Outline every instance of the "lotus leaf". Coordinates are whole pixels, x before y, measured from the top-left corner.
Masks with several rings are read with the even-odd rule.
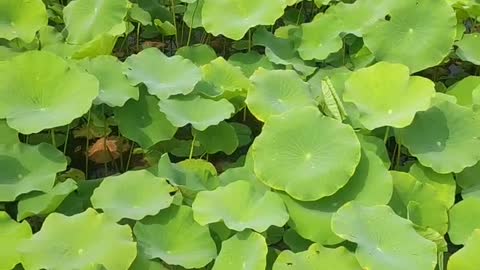
[[[19,142],[18,134],[19,133],[8,126],[6,121],[4,120],[0,120],[0,144],[14,144]]]
[[[424,238],[416,232],[411,222],[398,216],[387,206],[380,205],[374,206],[363,206],[362,204],[353,202],[345,205],[334,214],[332,220],[332,228],[335,233],[345,239],[357,243],[356,256],[361,266],[368,269],[375,270],[402,270],[406,269],[419,270],[433,270],[437,263],[436,244]]]
[[[473,196],[480,198],[480,163],[478,163],[474,166],[470,167],[464,169],[463,171],[456,175],[456,179],[458,186],[462,188],[462,197],[465,198]]]
[[[448,89],[447,94],[451,95],[455,97],[457,101],[456,103],[460,105],[468,107],[472,107],[472,105],[480,105],[480,99],[475,99],[480,97],[480,76],[468,76],[452,86]]]
[[[213,267],[212,270],[221,270],[225,269],[234,270],[241,270],[245,269],[254,270],[264,270],[266,267],[267,245],[264,237],[258,233],[246,230],[238,233],[222,243],[222,247]]]
[[[0,3],[0,39],[12,40],[16,38],[19,38],[26,42],[31,42],[35,37],[36,32],[48,24],[48,20],[46,8],[42,0],[2,0]]]
[[[241,68],[245,76],[250,77],[258,68],[262,68],[270,70],[274,70],[274,64],[268,60],[267,56],[262,55],[255,51],[251,51],[246,53],[237,53],[232,55],[227,61],[232,64]]]
[[[192,3],[188,3],[187,8],[185,11],[183,18],[184,21],[189,27],[194,28],[202,27],[203,26],[202,21],[202,13],[203,7],[205,0],[198,0]]]
[[[0,211],[0,252],[2,255],[2,259],[0,262],[0,269],[13,269],[16,265],[22,261],[21,256],[17,249],[22,243],[24,241],[31,237],[32,231],[29,224],[25,221],[21,223],[18,223],[11,219],[9,215],[6,212]]]
[[[303,201],[313,201],[333,194],[346,184],[354,172],[360,160],[360,144],[352,128],[333,119],[322,116],[315,107],[307,107],[301,109],[293,110],[278,116],[273,116],[266,122],[262,132],[255,140],[252,147],[255,172],[261,181],[273,188],[285,191],[294,198]]]
[[[480,229],[476,229],[471,235],[466,242],[464,247],[450,257],[448,264],[448,270],[477,270],[480,266],[480,259],[478,255],[480,252]]]
[[[246,103],[251,113],[259,120],[264,121],[273,115],[278,115],[291,110],[301,108],[307,106],[314,106],[315,103],[310,91],[308,83],[304,82],[296,72],[291,70],[273,70],[271,71],[260,68],[251,76],[253,87],[249,89]]]
[[[198,141],[204,146],[207,153],[212,154],[222,151],[228,155],[230,155],[236,150],[239,145],[239,140],[237,136],[236,132],[233,126],[226,122],[222,121],[217,125],[211,126],[203,131],[193,131],[193,134]]]
[[[446,101],[444,101],[436,104],[427,111],[417,113],[413,122],[410,126],[396,131],[403,145],[405,145],[413,156],[417,157],[420,163],[424,166],[429,167],[439,173],[461,172],[465,168],[475,165],[480,159],[480,123],[472,110]]]
[[[207,227],[202,226],[195,222],[193,218],[193,213],[190,207],[172,205],[170,208],[163,210],[155,216],[146,218],[136,223],[134,230],[139,246],[144,250],[148,258],[159,258],[169,264],[176,265],[180,265],[187,268],[199,268],[204,266],[216,257],[216,247]]]
[[[54,185],[55,178],[57,173],[66,169],[67,163],[65,156],[51,145],[42,143],[38,145],[34,146],[18,143],[19,144],[0,145],[0,162],[2,169],[0,172],[0,201],[14,201],[18,195],[24,194],[33,191],[37,191],[48,192]]]
[[[214,88],[217,93],[221,94],[227,91],[231,92],[240,91],[244,91],[250,88],[250,82],[245,76],[240,68],[233,65],[228,62],[222,57],[218,57],[202,67],[203,80]]]
[[[450,238],[451,242],[458,245],[465,244],[470,235],[474,232],[475,229],[480,229],[480,219],[478,218],[480,215],[480,198],[474,197],[469,197],[460,202],[456,204],[450,209],[449,213],[450,225],[448,233]]]
[[[150,13],[138,6],[138,4],[133,4],[131,8],[128,11],[128,16],[133,20],[142,24],[143,25],[152,25],[152,19]]]
[[[169,185],[165,179],[159,178],[147,171],[143,170],[131,171],[118,176],[113,176],[105,178],[100,185],[94,192],[91,198],[92,206],[98,209],[102,209],[106,216],[116,221],[126,218],[136,220],[140,220],[145,217],[151,215],[155,215],[161,210],[167,208],[171,205],[173,198],[169,193],[174,191],[173,187]]]
[[[39,51],[30,51],[8,60],[8,65],[0,65],[0,108],[0,118],[6,118],[9,126],[24,134],[37,133],[44,129],[67,125],[76,118],[81,116],[89,110],[92,102],[98,94],[98,82],[96,78],[80,70],[52,53]]]
[[[192,46],[179,48],[176,52],[176,54],[181,56],[191,61],[197,65],[202,66],[209,63],[213,60],[217,58],[216,52],[209,46],[205,44],[197,44]],[[201,0],[197,0],[197,2],[199,1]]]
[[[431,99],[435,93],[434,83],[427,79],[415,76],[409,77],[409,70],[406,66],[399,64],[393,64],[385,62],[381,62],[369,67],[355,71],[345,83],[345,91],[343,94],[344,101],[354,103],[360,114],[359,121],[367,128],[371,130],[385,126],[390,126],[398,128],[402,128],[407,126],[413,121],[415,114],[419,111],[425,111],[430,107]]]
[[[99,269],[102,265],[105,269],[112,270],[127,270],[136,256],[136,244],[133,242],[131,230],[127,225],[119,225],[110,220],[104,214],[100,214],[89,207],[85,212],[69,217],[56,213],[50,214],[43,223],[42,228],[38,233],[34,234],[32,238],[22,244],[20,248],[23,265],[26,270],[47,269],[81,269],[90,270]]]
[[[478,33],[473,33],[471,34],[465,34],[461,40],[455,43],[455,44],[458,48],[456,52],[457,55],[463,60],[468,61],[476,65],[480,65],[480,54],[477,49],[480,45],[480,34]]]
[[[168,57],[159,50],[155,48],[148,48],[135,55],[129,56],[125,62],[126,66],[125,74],[134,86],[144,82],[147,87],[149,93],[157,96],[161,101],[173,95],[181,94],[185,95],[193,91],[194,87],[201,79],[201,73],[199,68],[189,60],[179,55]]]

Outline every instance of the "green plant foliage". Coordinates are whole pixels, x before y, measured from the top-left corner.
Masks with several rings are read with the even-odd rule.
[[[17,131],[13,129],[8,126],[6,121],[4,120],[0,120],[0,144],[15,144],[19,142],[19,140]]]
[[[46,7],[41,0],[2,0],[0,3],[0,18],[2,18],[0,25],[0,38],[10,40],[17,38],[21,39],[26,42],[32,42],[35,36],[36,32],[46,25],[48,20]]]
[[[471,235],[465,244],[465,247],[463,248],[451,257],[448,263],[448,270],[472,270],[477,269],[480,265],[480,261],[478,256],[480,249],[480,229],[476,229]]]
[[[230,155],[236,150],[239,145],[239,140],[235,128],[227,122],[222,121],[217,125],[211,126],[203,131],[193,131],[193,136],[199,141],[201,145],[205,147],[205,151],[209,154],[214,154],[221,151],[226,154]]]
[[[198,44],[192,46],[179,48],[176,52],[176,54],[188,59],[194,63],[199,66],[201,66],[205,65],[209,63],[213,60],[217,58],[216,52],[209,46],[204,44]],[[199,0],[197,2],[201,1],[203,0]]]
[[[450,223],[449,232],[449,236],[452,242],[458,245],[465,243],[474,230],[480,228],[480,222],[477,218],[480,212],[480,198],[472,197],[464,200],[458,203],[450,209],[449,214]]]
[[[460,173],[456,175],[456,179],[457,183],[462,189],[462,197],[465,198],[472,196],[480,198],[480,184],[478,180],[479,179],[480,171],[480,163],[475,164],[477,165],[467,168]]]
[[[0,232],[0,251],[2,255],[2,259],[0,262],[0,269],[13,269],[16,265],[22,261],[20,253],[17,250],[20,245],[26,240],[31,237],[32,231],[29,224],[25,221],[21,223],[18,223],[11,219],[6,212],[0,211],[0,225],[2,229]]]
[[[455,97],[458,105],[466,106],[467,107],[471,107],[475,105],[477,107],[473,107],[474,111],[480,104],[480,76],[468,76],[450,87],[446,93]]]
[[[457,55],[463,60],[468,61],[477,65],[480,65],[480,55],[476,49],[480,44],[480,34],[476,33],[474,34],[465,34],[461,40],[455,43],[455,44],[458,48],[456,52]]]
[[[274,69],[274,64],[268,60],[267,56],[262,55],[255,51],[251,51],[246,53],[237,53],[231,56],[228,60],[230,63],[241,68],[246,77],[250,77],[260,67],[265,69],[272,70]]]
[[[222,57],[218,57],[202,67],[203,81],[207,84],[200,87],[204,87],[207,89],[202,89],[202,92],[210,93],[210,96],[217,96],[222,95],[225,91],[227,96],[229,92],[244,91],[250,88],[251,83],[245,76],[242,72],[240,68],[234,66],[228,62]]]

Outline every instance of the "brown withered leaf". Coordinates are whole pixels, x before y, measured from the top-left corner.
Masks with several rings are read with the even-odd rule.
[[[121,139],[117,137],[108,137],[106,138],[104,137],[99,139],[89,148],[88,153],[88,157],[92,162],[103,164],[117,159],[121,156],[122,152],[126,152],[129,148],[129,144]]]

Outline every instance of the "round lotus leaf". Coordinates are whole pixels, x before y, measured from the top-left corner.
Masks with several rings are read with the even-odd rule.
[[[455,43],[455,44],[458,48],[456,52],[456,53],[462,60],[471,62],[472,63],[476,65],[480,65],[480,54],[478,50],[480,46],[480,34],[478,33],[473,33],[469,34],[465,34],[461,40]]]
[[[477,270],[480,266],[480,257],[477,255],[480,254],[480,229],[476,229],[471,235],[466,242],[464,247],[452,255],[450,257],[448,263],[448,270]]]
[[[44,129],[67,125],[75,119],[86,113],[90,108],[92,102],[98,94],[98,80],[93,76],[80,70],[52,53],[39,51],[30,51],[22,54],[8,61],[6,65],[0,65],[0,108],[0,118],[6,118],[9,126],[24,134],[38,133]]]
[[[0,260],[0,269],[14,269],[15,265],[21,262],[21,256],[17,249],[22,243],[24,241],[30,238],[32,234],[32,231],[29,224],[25,221],[21,223],[18,223],[11,219],[9,215],[6,212],[0,211],[0,252],[2,255],[2,260]]]
[[[366,30],[364,37],[365,44],[374,55],[377,60],[403,64],[409,67],[411,73],[413,73],[439,64],[450,52],[456,36],[456,29],[457,21],[455,12],[451,6],[445,1],[429,0],[420,1],[414,0],[406,0],[398,3],[390,12],[388,19],[378,21]]]
[[[222,35],[231,39],[236,40],[242,39],[250,28],[259,25],[272,25],[282,16],[287,5],[285,0],[257,0],[253,1],[235,0],[204,0],[202,11],[202,24],[206,31],[216,36]]]
[[[217,125],[211,126],[203,131],[197,131],[193,130],[192,132],[195,137],[205,149],[208,154],[213,154],[217,153],[221,151],[229,155],[230,155],[235,151],[239,145],[239,140],[236,132],[233,126],[226,122],[222,121]]]
[[[174,99],[162,100],[158,103],[160,109],[166,116],[169,121],[176,127],[182,127],[190,123],[196,130],[202,131],[206,129],[210,126],[219,124],[222,121],[229,118],[236,111],[233,105],[225,99],[215,100],[207,99],[196,96],[192,97]]]
[[[251,87],[251,84],[247,77],[245,76],[240,68],[235,66],[228,62],[222,57],[218,57],[202,67],[203,80],[213,87],[217,93],[221,94],[225,92],[245,91]]]
[[[296,72],[291,70],[268,70],[261,68],[251,76],[253,87],[249,89],[246,103],[251,113],[259,120],[264,121],[273,115],[278,115],[291,110],[301,108],[307,106],[314,106],[315,102],[311,94],[308,83],[302,80]]]
[[[17,38],[19,38],[28,43],[34,40],[37,31],[41,29],[42,27],[47,25],[48,21],[47,13],[45,5],[41,0],[2,0],[0,3],[0,38],[10,40]]]
[[[393,190],[392,177],[379,158],[375,153],[364,150],[359,164],[354,174],[347,184],[333,195],[314,202],[303,202],[295,200],[284,194],[281,195],[287,207],[290,217],[289,225],[302,237],[321,244],[330,245],[337,244],[344,241],[335,235],[331,229],[331,217],[338,209],[346,203],[354,200],[362,203],[366,205],[375,205],[388,203],[392,195]]]
[[[430,168],[439,173],[461,172],[465,168],[475,165],[480,159],[480,122],[478,118],[471,109],[454,104],[447,101],[443,101],[436,104],[427,111],[417,113],[413,122],[410,126],[395,131],[395,133],[400,139],[403,145],[406,146],[412,155],[418,158],[419,162],[423,165]]]
[[[229,239],[223,242],[221,248],[220,252],[214,263],[212,270],[222,270],[226,269],[233,270],[242,270],[246,269],[253,270],[264,270],[266,267],[266,258],[268,250],[267,244],[264,237],[258,233],[247,230],[238,233]]]
[[[161,112],[158,107],[158,100],[156,97],[149,95],[142,91],[138,101],[133,100],[129,100],[123,107],[115,108],[114,113],[119,128],[122,135],[138,143],[142,148],[146,149],[162,141],[166,141],[172,139],[177,131],[177,128],[172,125],[167,119],[164,113]]]
[[[14,144],[19,142],[18,132],[8,126],[6,121],[4,120],[0,120],[0,144]]]
[[[14,201],[18,195],[24,194],[33,191],[37,191],[48,192],[54,185],[56,174],[66,169],[67,161],[64,155],[50,144],[41,143],[35,146],[24,144],[10,144],[8,145],[0,144],[0,166],[3,170],[0,170],[0,200],[5,202]]]
[[[156,214],[161,210],[167,208],[171,205],[173,198],[169,193],[175,190],[167,181],[166,179],[160,178],[145,170],[131,171],[117,176],[106,177],[94,192],[91,198],[92,206],[97,209],[102,209],[105,215],[116,221],[126,218],[136,220],[140,220],[147,216]]]
[[[123,73],[122,63],[118,59],[113,56],[107,55],[81,61],[80,65],[97,78],[99,82],[99,95],[94,102],[96,104],[106,104],[111,107],[121,107],[130,99],[138,100],[139,96],[139,92],[138,88],[131,86]]]
[[[279,116],[272,116],[265,124],[262,132],[255,140],[252,146],[255,173],[263,183],[275,189],[285,191],[294,198],[303,201],[313,201],[333,194],[346,184],[354,172],[360,160],[360,144],[352,128],[333,119],[322,116],[315,107],[307,107],[300,109],[292,110]]]
[[[124,19],[127,14],[129,2],[126,0],[107,0],[103,1],[91,0],[76,0],[71,2],[63,9],[63,13],[66,29],[68,31],[67,42],[74,44],[84,44],[94,39],[99,35],[111,32],[115,35],[123,34],[121,32],[117,32],[115,28],[124,23]]]
[[[458,185],[462,190],[462,196],[464,199],[472,196],[480,198],[480,163],[478,163],[471,167],[466,168],[461,172],[456,175],[456,181]]]
[[[172,205],[155,216],[146,218],[136,223],[134,230],[138,245],[142,248],[149,259],[159,258],[169,264],[182,266],[186,268],[200,268],[205,266],[216,257],[217,252],[215,243],[211,237],[208,227],[202,226],[195,222],[193,218],[193,213],[190,207]]]
[[[104,214],[100,214],[90,208],[84,212],[70,217],[55,213],[49,215],[45,220],[40,231],[27,241],[21,245],[20,250],[22,255],[23,265],[26,270],[47,269],[75,269],[90,270],[99,269],[102,265],[105,269],[112,270],[127,270],[136,256],[136,245],[133,241],[130,227],[127,225],[119,225],[110,220]]]
[[[192,46],[184,47],[179,48],[176,52],[176,54],[181,56],[191,61],[197,65],[197,66],[201,66],[205,65],[209,63],[213,60],[217,58],[217,56],[215,50],[209,46],[205,44],[197,44]],[[199,1],[201,0],[197,0],[197,2]]]
[[[195,64],[179,55],[168,57],[162,53],[158,48],[148,48],[135,55],[128,57],[125,62],[126,68],[125,73],[132,84],[137,85],[141,83],[145,84],[150,94],[155,95],[162,100],[174,95],[181,94],[185,95],[193,91],[194,87],[201,79],[201,74],[200,70]]]
[[[415,114],[419,111],[425,111],[430,107],[432,98],[435,93],[434,83],[427,79],[415,76],[410,77],[409,69],[405,66],[400,64],[393,64],[385,62],[381,62],[372,66],[355,71],[345,83],[345,90],[343,94],[344,101],[354,103],[360,114],[359,122],[364,126],[370,130],[385,126],[390,126],[398,128],[402,128],[409,125],[413,121]]]
[[[223,221],[228,228],[238,231],[242,231],[249,228],[259,232],[266,231],[269,227],[273,225],[281,227],[288,221],[289,217],[282,199],[276,194],[272,192],[254,185],[250,182],[241,180],[232,183],[224,187],[219,187],[212,191],[203,191],[198,193],[192,205],[195,220],[202,225]]]
[[[449,213],[450,225],[448,233],[451,242],[457,245],[461,245],[464,244],[475,229],[480,229],[480,219],[478,218],[480,215],[480,198],[473,197],[469,197],[456,204],[450,209]]]
[[[475,97],[480,95],[480,76],[469,76],[454,84],[448,88],[447,94],[455,97],[457,101],[456,103],[463,106],[470,107],[475,104],[476,105],[480,105],[480,100],[476,100]]]
[[[31,196],[27,196],[19,200],[17,208],[18,207],[17,220],[21,220],[31,216],[38,215],[46,215],[51,213],[56,210],[56,209],[68,195],[77,189],[77,185],[75,181],[71,179],[67,179],[65,182],[61,182],[55,185],[52,189],[45,193],[40,195],[36,194]]]
[[[452,174],[441,174],[437,173],[430,168],[425,167],[418,163],[415,163],[410,167],[409,174],[413,176],[417,180],[423,183],[429,184],[435,189],[436,193],[435,200],[439,199],[438,200],[442,202],[444,206],[448,209],[453,206],[455,201],[456,189],[456,183],[454,178]],[[458,182],[458,176],[457,179]]]
[[[273,63],[269,61],[267,57],[255,51],[251,51],[246,53],[236,53],[229,57],[228,61],[235,66],[240,67],[245,76],[250,77],[257,69],[262,68],[269,70],[273,70],[275,67]]]
[[[437,257],[436,244],[424,238],[416,232],[411,222],[398,216],[387,206],[380,205],[374,206],[364,206],[359,203],[348,203],[341,208],[333,215],[332,222],[332,228],[335,233],[341,237],[352,242],[357,243],[356,256],[360,264],[364,268],[374,270],[403,270],[407,269],[418,270],[434,269],[437,263]]]
[[[339,247],[335,249],[323,247],[322,245],[315,243],[310,246],[306,251],[295,253],[289,250],[282,251],[276,260],[273,266],[273,270],[282,270],[299,269],[306,270],[329,269],[344,270],[360,270],[362,269],[354,255],[344,247]]]

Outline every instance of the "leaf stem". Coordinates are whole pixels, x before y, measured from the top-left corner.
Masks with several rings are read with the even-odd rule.
[[[186,46],[189,46],[191,41],[192,34],[193,28],[193,22],[197,11],[198,5],[200,0],[198,0],[195,2],[195,6],[191,19],[191,23],[189,28],[189,32]]]
[[[87,128],[85,151],[85,173],[87,180],[89,177],[89,173],[88,175],[89,169],[89,159],[88,154],[90,131],[91,109],[90,111],[89,109],[87,119],[87,123],[86,130]]]
[[[390,127],[388,125],[386,128],[384,139],[384,144],[386,144],[387,140],[388,140],[390,131]]]
[[[177,27],[176,16],[175,9],[175,5],[174,0],[170,0],[171,4],[172,17],[175,29],[175,38],[176,46],[179,46],[178,41],[178,36],[177,31],[178,31]]]
[[[190,159],[192,159],[193,156],[194,146],[196,138],[196,134],[194,133],[190,149],[189,158]]]
[[[252,46],[252,33],[250,28],[248,31],[248,52],[251,52]]]
[[[70,130],[70,124],[68,124],[67,127],[66,135],[64,145],[63,153],[64,155],[66,154],[68,142]]]
[[[126,171],[128,171],[130,164],[134,149],[134,146],[135,144],[132,140],[132,144],[130,149],[129,154],[126,165],[125,170]]]
[[[138,53],[140,50],[140,34],[141,24],[139,23],[137,23],[136,40],[136,49]]]
[[[50,131],[51,135],[52,144],[56,149],[57,147],[55,135],[55,130],[53,127]]]

